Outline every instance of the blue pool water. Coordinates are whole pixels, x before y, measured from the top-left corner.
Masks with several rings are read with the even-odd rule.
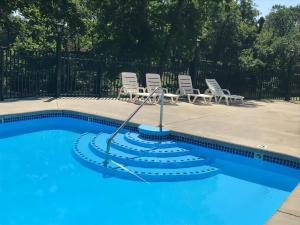
[[[213,151],[211,156],[215,158],[215,164],[220,170],[219,174],[200,180],[173,182],[153,182],[147,183],[114,178],[103,178],[101,174],[84,167],[73,158],[71,151],[74,143],[82,133],[87,132],[96,133],[100,131],[110,133],[116,128],[73,119],[61,118],[52,118],[30,121],[24,121],[0,125],[0,225],[7,225],[13,224],[22,225],[50,225],[58,224],[65,225],[128,224],[132,225],[155,224],[161,225],[206,224],[263,224],[280,205],[299,181],[299,171],[266,163],[249,161],[240,157],[235,159],[232,155]]]

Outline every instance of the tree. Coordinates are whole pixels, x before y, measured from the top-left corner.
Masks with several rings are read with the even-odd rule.
[[[91,40],[87,40],[87,35],[89,35],[90,27],[93,26],[92,19],[93,14],[86,7],[87,2],[82,0],[58,0],[54,1],[42,0],[30,0],[28,1],[22,0],[16,1],[7,1],[1,2],[0,12],[2,20],[0,20],[0,29],[8,33],[14,26],[15,39],[11,43],[11,47],[18,49],[51,49],[55,48],[55,37],[57,34],[57,23],[64,23],[64,46],[66,49],[72,40],[74,45],[76,39],[81,38],[85,45],[89,46],[91,49]]]
[[[300,6],[292,7],[287,8],[287,7],[277,5],[273,7],[273,8],[270,14],[266,18],[265,24],[254,46],[255,51],[258,53],[258,57],[267,65],[271,67],[277,71],[283,70],[287,70],[287,63],[291,57],[295,55],[290,52],[299,52],[300,46],[299,40],[300,32]]]
[[[5,45],[3,46],[9,45],[9,44],[14,42],[18,33],[20,29],[21,23],[22,22],[19,17],[16,17],[12,15],[17,9],[31,3],[31,1],[26,2],[26,1],[19,0],[13,1],[9,1],[1,0],[0,3],[0,45]]]

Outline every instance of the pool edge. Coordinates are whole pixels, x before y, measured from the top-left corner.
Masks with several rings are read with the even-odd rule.
[[[198,136],[176,131],[171,130],[171,136],[177,140],[182,141],[186,141],[198,145],[205,143],[207,147],[216,148],[221,151],[229,153],[266,161],[268,162],[285,166],[295,169],[300,169],[300,158],[283,153],[273,152],[272,150],[260,149],[245,145],[237,144],[226,141],[209,138],[201,136]],[[0,123],[12,122],[17,121],[44,118],[61,116],[85,120],[85,121],[96,122],[116,127],[124,121],[117,119],[115,119],[99,115],[67,109],[49,109],[51,110],[30,111],[30,112],[7,114],[0,115]],[[300,222],[300,216],[292,215],[288,212],[280,210],[288,204],[300,205],[300,201],[296,198],[292,199],[295,191],[300,192],[300,182],[289,195],[278,209],[274,213],[266,223],[267,225],[282,224],[278,217],[282,218],[285,215],[290,215],[296,217],[295,222],[298,218]],[[130,130],[137,131],[140,124],[132,122],[129,122],[128,126],[125,127]]]
[[[279,153],[270,149],[261,149],[250,146],[239,144],[232,143],[227,141],[204,137],[205,136],[198,136],[186,133],[171,130],[171,137],[178,141],[182,141],[201,146],[206,147],[213,148],[219,151],[251,158],[289,167],[295,169],[300,169],[300,158],[287,154],[283,153]],[[89,113],[66,109],[52,109],[50,110],[30,111],[30,112],[7,114],[0,115],[0,123],[14,122],[17,121],[35,119],[41,118],[63,116],[93,122],[99,123],[116,127],[120,125],[124,121],[117,119],[115,119],[99,115]],[[137,132],[139,124],[130,121],[126,127],[129,130]]]
[[[266,223],[266,225],[281,225],[279,224],[289,225],[300,224],[300,184],[298,184],[289,195],[281,205],[274,213]]]

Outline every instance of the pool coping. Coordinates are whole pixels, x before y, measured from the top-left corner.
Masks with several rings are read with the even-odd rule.
[[[233,143],[221,140],[199,136],[171,130],[170,137],[175,140],[189,143],[204,147],[212,148],[216,150],[255,159],[277,164],[300,170],[300,158],[286,154],[282,153],[275,152],[269,149],[261,149]],[[5,123],[26,120],[42,118],[53,117],[57,117],[61,116],[83,120],[102,124],[117,127],[124,122],[122,120],[114,119],[107,117],[73,110],[63,109],[56,109],[54,110],[44,110],[21,113],[8,114],[0,115],[0,124]],[[128,130],[138,132],[138,126],[141,124],[130,122],[124,127]],[[162,139],[169,137],[161,137]]]
[[[281,225],[279,224],[289,225],[300,224],[300,206],[299,208],[300,202],[300,184],[298,184],[281,205],[274,213],[271,217],[267,222],[266,224],[269,225]]]

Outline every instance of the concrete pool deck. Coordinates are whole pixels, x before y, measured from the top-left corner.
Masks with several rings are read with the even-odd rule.
[[[292,156],[300,159],[300,104],[281,101],[248,101],[242,106],[228,106],[221,104],[212,104],[208,105],[200,104],[195,105],[183,102],[173,105],[166,104],[164,107],[164,127],[174,131],[210,138],[255,148],[266,147],[261,149]],[[119,101],[115,99],[77,98],[61,98],[57,99],[45,98],[39,99],[31,99],[13,100],[0,102],[0,115],[29,112],[47,110],[71,110],[98,115],[120,120],[125,120],[132,111],[137,108],[137,105],[125,101]],[[300,184],[272,217],[268,224],[300,224]],[[158,125],[159,119],[159,105],[145,105],[132,120],[132,122],[141,124]]]
[[[176,105],[164,105],[164,127],[179,132],[225,141],[255,148],[266,147],[262,150],[267,150],[289,155],[300,159],[300,104],[280,101],[249,101],[243,106],[228,106],[221,104],[202,105],[197,105],[181,102]],[[56,110],[58,109],[71,110],[98,115],[115,119],[125,120],[128,116],[138,105],[113,99],[77,98],[66,98],[52,99],[46,98],[33,100],[28,99],[22,100],[0,102],[0,115],[46,110]],[[159,105],[145,105],[136,115],[131,122],[153,125],[158,125],[159,121]]]

